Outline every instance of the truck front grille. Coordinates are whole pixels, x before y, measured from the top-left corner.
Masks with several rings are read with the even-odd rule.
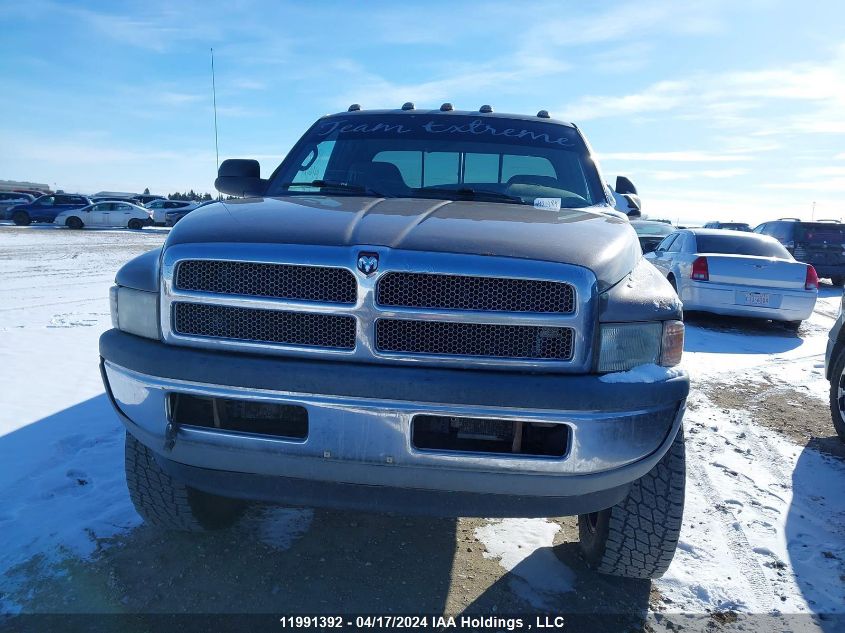
[[[187,260],[179,263],[175,277],[176,289],[225,294],[276,298],[329,303],[354,304],[357,297],[357,282],[352,272],[345,268],[209,260]]]
[[[388,272],[379,280],[377,288],[377,304],[390,307],[406,307],[480,311],[552,313],[570,314],[575,311],[575,290],[569,283],[552,281],[506,278],[406,272]]]
[[[168,247],[162,256],[161,333],[166,344],[271,355],[353,362],[512,371],[517,369],[569,373],[585,372],[591,368],[596,276],[585,268],[571,264],[466,254],[409,251],[384,247],[289,244],[209,244],[178,244]],[[371,248],[378,254],[378,269],[367,274],[358,268],[359,258]]]
[[[274,343],[295,346],[327,348],[339,350],[351,350],[355,348],[356,334],[356,319],[352,316],[270,310],[195,303],[179,302],[173,304],[173,330],[181,335],[220,338],[267,343]]]
[[[440,355],[569,361],[573,354],[573,330],[568,327],[527,326],[389,319],[381,319],[376,322],[376,346],[379,352]]]

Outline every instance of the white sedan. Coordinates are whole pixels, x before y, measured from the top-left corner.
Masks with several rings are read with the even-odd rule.
[[[666,276],[677,292],[685,311],[702,311],[725,315],[755,317],[785,322],[788,327],[797,330],[801,322],[812,314],[818,293],[818,277],[813,266],[799,262],[775,239],[757,234],[715,229],[691,229],[676,231],[664,238],[654,251],[644,256]]]
[[[63,211],[56,216],[54,224],[68,227],[72,229],[80,229],[84,227],[126,227],[132,229],[140,229],[153,223],[150,212],[143,207],[126,202],[118,201],[103,201],[80,208]]]

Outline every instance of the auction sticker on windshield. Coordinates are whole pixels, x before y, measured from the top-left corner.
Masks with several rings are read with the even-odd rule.
[[[552,210],[557,211],[561,209],[561,198],[535,198],[534,203],[534,207],[539,209]]]

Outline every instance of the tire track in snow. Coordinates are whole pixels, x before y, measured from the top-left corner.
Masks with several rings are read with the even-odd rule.
[[[738,519],[725,505],[722,498],[713,485],[700,460],[693,460],[688,463],[688,471],[690,478],[700,491],[714,510],[720,524],[729,550],[744,578],[747,582],[755,601],[754,605],[748,605],[749,612],[770,612],[776,603],[773,589],[755,558],[750,544]]]

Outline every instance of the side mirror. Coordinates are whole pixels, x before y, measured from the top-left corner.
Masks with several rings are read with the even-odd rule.
[[[218,176],[215,181],[215,188],[222,193],[239,197],[262,196],[266,190],[269,181],[260,177],[260,166],[258,161],[250,159],[229,159],[223,161],[218,170]]]
[[[622,176],[617,176],[615,188],[614,188],[617,193],[622,194],[632,194],[637,195],[637,190],[633,183],[626,177]]]
[[[623,194],[623,196],[628,203],[629,210],[627,214],[629,218],[639,218],[642,216],[641,207],[641,202],[638,195],[634,194]]]

